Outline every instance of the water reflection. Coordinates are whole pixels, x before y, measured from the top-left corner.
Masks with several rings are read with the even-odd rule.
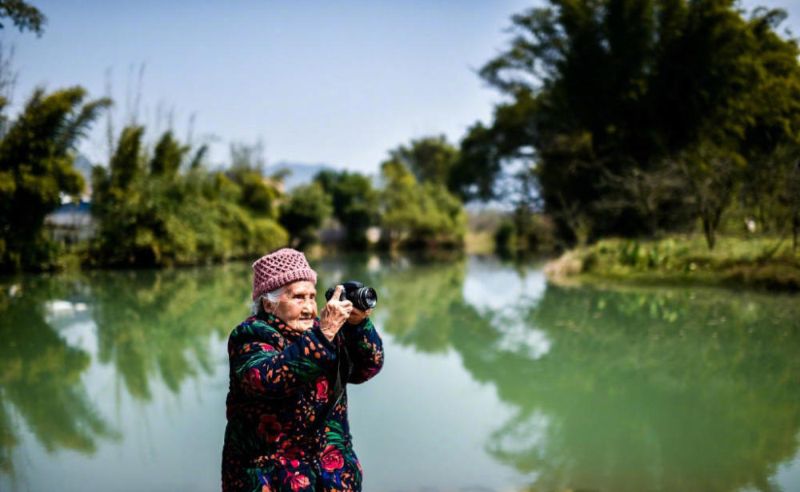
[[[538,471],[536,485],[547,489],[584,486],[602,490],[737,490],[745,486],[763,490],[774,490],[770,480],[777,465],[797,453],[796,438],[800,417],[800,360],[796,356],[800,347],[800,305],[793,298],[773,298],[714,290],[611,291],[549,287],[539,304],[529,310],[529,323],[545,331],[554,342],[550,354],[535,363],[522,358],[510,358],[507,370],[485,367],[478,368],[496,380],[501,396],[519,406],[519,418],[498,431],[490,444],[493,454],[519,468]],[[541,422],[541,414],[549,418],[540,436],[528,449],[509,448],[502,445],[530,420]]]
[[[47,302],[55,298],[64,298],[75,292],[74,284],[42,277],[26,283],[4,285],[0,295],[0,416],[0,471],[13,475],[14,469],[12,452],[19,443],[19,428],[14,423],[14,416],[18,416],[48,452],[61,448],[70,449],[89,454],[96,450],[98,439],[114,437],[115,433],[95,409],[89,400],[81,378],[91,363],[89,354],[85,351],[67,344],[48,321]]]
[[[210,353],[208,338],[212,333],[225,338],[232,327],[247,311],[249,273],[245,265],[231,265],[226,267],[168,271],[111,272],[97,273],[91,280],[93,298],[92,315],[97,326],[99,362],[112,364],[128,391],[134,398],[146,401],[151,399],[151,385],[154,378],[162,380],[172,392],[177,392],[183,382],[201,372],[209,375],[215,368],[215,354]]]
[[[500,397],[517,409],[514,417],[496,428],[485,447],[497,459],[533,476],[533,490],[710,490],[731,491],[749,487],[761,490],[776,490],[770,481],[777,465],[792,458],[797,451],[796,437],[800,422],[800,357],[800,304],[794,299],[712,290],[640,290],[612,291],[548,286],[539,299],[535,282],[516,294],[506,281],[507,303],[490,301],[497,289],[487,277],[476,298],[490,298],[480,310],[453,295],[425,296],[423,311],[387,319],[386,330],[423,351],[454,347],[475,379],[495,385]],[[418,286],[456,287],[463,276],[463,265],[442,268],[425,268],[386,276],[385,290],[422,291]],[[445,312],[450,320],[437,322]]]
[[[491,261],[459,260],[448,263],[353,257],[316,261],[320,289],[354,277],[379,289],[378,322],[388,341],[427,361],[455,356],[470,379],[491,387],[508,410],[480,440],[491,459],[514,470],[531,490],[587,490],[620,491],[661,490],[781,490],[775,480],[777,467],[796,456],[800,417],[800,304],[795,298],[711,290],[666,290],[566,288],[547,285],[537,267],[516,268]],[[121,443],[126,425],[111,425],[88,395],[97,393],[87,375],[97,365],[106,368],[135,403],[154,406],[161,397],[153,388],[161,385],[178,399],[185,384],[213,374],[213,381],[226,381],[226,357],[219,345],[247,310],[250,283],[248,264],[174,271],[103,272],[67,277],[29,277],[0,285],[0,475],[15,473],[14,455],[22,443],[25,428],[47,452],[66,449],[92,456],[104,442]],[[211,425],[224,426],[224,386],[201,389],[218,393],[219,402],[203,411]],[[202,442],[212,460],[202,466],[216,469],[218,442]],[[402,367],[409,381],[426,381],[411,361]],[[392,425],[391,409],[382,408],[381,426]],[[409,439],[424,447],[426,437],[408,429]],[[461,401],[436,402],[432,405],[467,406]],[[444,475],[435,486],[446,488],[450,482]]]
[[[96,451],[98,438],[121,439],[88,399],[83,377],[93,362],[111,366],[115,375],[134,399],[150,401],[153,382],[160,381],[175,394],[186,379],[214,372],[224,354],[210,353],[209,336],[226,337],[233,324],[246,310],[249,291],[247,265],[233,265],[228,267],[168,271],[104,272],[66,277],[25,277],[21,282],[6,282],[0,295],[0,471],[13,475],[13,451],[19,444],[20,426],[14,423],[13,415],[18,414],[46,451],[69,449],[90,455]],[[88,319],[94,347],[69,339],[70,327]]]

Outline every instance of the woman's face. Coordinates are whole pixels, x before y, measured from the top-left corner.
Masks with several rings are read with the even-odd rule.
[[[314,320],[317,315],[316,292],[314,283],[303,280],[291,283],[286,286],[277,303],[267,303],[266,309],[271,312],[286,323],[291,330],[298,331],[304,331],[310,329],[313,325]]]

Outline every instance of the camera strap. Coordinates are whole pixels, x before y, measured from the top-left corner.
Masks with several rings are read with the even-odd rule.
[[[342,336],[336,337],[337,368],[334,383],[334,397],[333,402],[329,405],[324,418],[319,420],[319,426],[323,432],[327,421],[332,414],[335,408],[341,400],[345,392],[346,383],[352,371],[353,365]]]

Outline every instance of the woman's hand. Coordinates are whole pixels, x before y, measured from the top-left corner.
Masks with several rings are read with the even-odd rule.
[[[323,308],[320,319],[320,327],[322,332],[329,341],[332,341],[340,329],[350,316],[353,309],[352,303],[349,300],[339,301],[343,289],[343,285],[337,285],[331,298]]]
[[[353,307],[349,317],[347,323],[351,325],[358,325],[364,321],[372,312],[372,308],[365,311],[361,311],[360,309]]]

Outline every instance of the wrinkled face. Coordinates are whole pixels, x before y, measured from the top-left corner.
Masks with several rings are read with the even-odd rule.
[[[298,331],[303,331],[311,328],[317,315],[316,292],[314,283],[303,280],[291,283],[286,286],[277,303],[267,303],[266,309],[271,312],[286,323],[291,330]]]

